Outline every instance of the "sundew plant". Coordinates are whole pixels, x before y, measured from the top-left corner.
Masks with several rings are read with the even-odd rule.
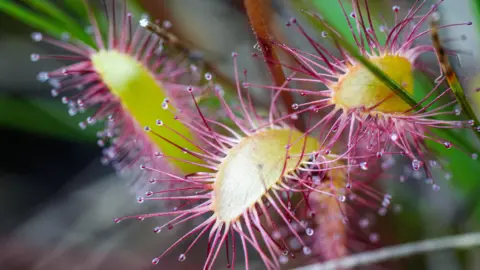
[[[36,83],[50,87],[49,104],[58,104],[65,108],[48,113],[68,115],[60,123],[76,127],[69,134],[100,146],[101,163],[116,172],[128,172],[129,183],[119,180],[115,183],[130,192],[122,194],[136,207],[109,214],[113,220],[110,230],[122,235],[121,226],[141,227],[155,248],[139,267],[197,269],[347,269],[353,267],[396,269],[440,269],[445,260],[456,267],[464,266],[471,249],[480,244],[478,199],[479,183],[480,122],[474,112],[479,111],[471,101],[476,98],[478,86],[471,87],[478,59],[467,47],[474,48],[476,38],[461,33],[475,33],[478,7],[474,1],[435,0],[395,1],[355,0],[255,0],[229,1],[205,0],[197,13],[208,18],[215,8],[234,12],[232,18],[217,17],[228,36],[213,35],[190,15],[195,0],[162,1],[157,2],[117,0],[23,1],[3,0],[0,4],[2,13],[32,28],[29,42],[47,53],[27,52],[25,56],[38,74]],[[222,42],[230,38],[239,43],[224,54]],[[471,18],[456,13],[452,8],[456,4],[472,12]],[[208,48],[201,44],[204,39],[213,39],[217,47]],[[242,42],[235,24],[248,31]],[[434,255],[440,250],[451,255],[442,260]],[[42,132],[45,128],[28,125],[29,131]],[[52,136],[61,126],[52,126],[48,133]],[[51,60],[57,67],[43,66]],[[460,248],[468,250],[461,254],[453,251]],[[54,105],[41,108],[48,111]]]

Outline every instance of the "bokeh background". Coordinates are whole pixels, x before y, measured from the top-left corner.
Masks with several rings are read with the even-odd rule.
[[[77,125],[86,115],[70,117],[64,104],[50,96],[50,85],[41,83],[36,79],[38,72],[58,68],[63,64],[55,60],[32,63],[30,59],[31,53],[50,54],[57,52],[50,45],[32,42],[30,36],[34,29],[0,10],[0,269],[34,269],[38,270],[89,269],[151,269],[150,261],[178,238],[186,228],[179,228],[156,235],[151,232],[157,221],[112,223],[114,217],[145,211],[147,206],[135,204],[135,194],[125,187],[129,181],[129,175],[118,176],[111,168],[100,164],[101,150],[96,144],[95,127],[82,131]],[[381,219],[378,233],[386,245],[480,230],[480,163],[454,163],[453,174],[438,171],[439,192],[433,192],[431,186],[424,183],[422,177],[406,170],[401,160],[396,160],[390,171],[391,179],[382,183],[385,189],[393,195],[394,210]],[[191,43],[224,76],[231,78],[233,70],[230,55],[233,50],[239,53],[239,66],[248,69],[251,81],[268,83],[268,74],[261,62],[250,57],[256,42],[251,32],[241,0],[144,0],[130,2],[139,19],[142,8],[151,17],[172,21],[172,31],[182,39]],[[473,21],[473,26],[441,30],[442,37],[462,38],[447,45],[462,51],[459,61],[453,61],[465,87],[471,91],[471,101],[474,102],[479,51],[480,9],[476,9],[475,0],[445,0],[440,9],[442,23]],[[480,250],[472,249],[467,251],[447,251],[412,257],[388,263],[379,269],[480,269]],[[292,4],[297,0],[271,0],[278,32],[284,41],[299,47],[306,47],[305,39],[283,26],[291,16],[301,16]],[[204,246],[201,242],[185,262],[178,264],[176,252],[154,269],[198,269],[204,259]],[[374,8],[373,16],[381,14],[391,22],[392,5],[399,5],[404,13],[415,0],[368,0]],[[318,10],[332,15],[334,22],[343,23],[337,0],[311,1],[320,2]],[[86,27],[86,23],[76,8],[81,0],[54,1]],[[439,157],[448,161],[465,158],[455,153]],[[263,269],[262,264],[252,259],[251,269]],[[258,92],[255,97],[260,101],[265,100],[265,93]],[[435,55],[424,58],[426,63],[434,63]],[[217,268],[224,269],[226,264],[220,259]],[[11,1],[27,7],[26,1]],[[305,260],[293,264],[305,264]]]

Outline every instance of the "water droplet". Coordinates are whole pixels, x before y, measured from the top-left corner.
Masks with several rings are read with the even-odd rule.
[[[361,169],[365,171],[368,170],[368,166],[367,162],[362,162],[359,164]]]
[[[164,20],[162,24],[162,25],[164,29],[168,29],[172,27],[172,23],[168,20]]]
[[[390,137],[392,141],[396,141],[398,139],[398,135],[394,133],[393,134],[392,133]]]
[[[454,111],[455,115],[458,116],[461,114],[461,109],[459,108],[455,108]]]
[[[82,122],[79,122],[79,125],[80,129],[84,130],[85,128],[86,130],[87,125],[84,121],[80,121]]]
[[[71,108],[68,110],[68,114],[71,116],[73,116],[77,114],[77,110],[75,108]]]
[[[346,198],[344,195],[341,195],[336,198],[341,202],[345,202]]]
[[[350,17],[355,19],[356,17],[356,16],[355,12],[351,12],[350,15]]]
[[[478,158],[478,154],[474,153],[473,154],[472,152],[471,157],[473,160],[477,160]]]
[[[40,58],[40,55],[35,53],[32,53],[30,56],[30,60],[33,62],[37,62]]]
[[[432,187],[433,191],[439,191],[440,190],[440,186],[436,184],[433,184]]]
[[[159,126],[163,126],[163,121],[158,119],[156,121],[156,125]]]
[[[157,265],[159,263],[159,259],[158,258],[154,258],[152,261],[153,266],[154,265]]]
[[[142,170],[143,170],[147,167],[143,164],[142,164],[138,167]]]
[[[178,258],[179,261],[182,262],[186,260],[186,255],[184,254],[180,254]]]
[[[117,224],[121,222],[122,219],[120,218],[114,218],[114,223],[118,223]]]
[[[31,37],[34,42],[39,42],[43,40],[43,34],[39,32],[35,32],[31,34]]]
[[[412,168],[417,171],[418,170],[420,169],[421,165],[421,161],[420,161],[416,159],[412,160]]]
[[[162,228],[158,226],[154,228],[153,232],[156,233],[160,233],[162,229],[160,229]]]
[[[145,194],[146,197],[151,197],[153,194],[153,192],[151,191],[147,191]]]
[[[137,199],[137,203],[143,203],[144,202],[144,198],[140,196],[138,197],[137,197],[136,201]]]
[[[369,240],[373,243],[377,242],[379,239],[379,235],[376,233],[371,233],[369,236]]]
[[[205,78],[208,82],[209,81],[212,79],[212,74],[208,72],[206,73],[205,74]]]
[[[321,37],[325,38],[329,36],[328,35],[326,31],[322,31],[321,33]]]
[[[168,109],[169,105],[169,99],[167,98],[165,98],[162,103],[162,109],[164,109],[164,110]]]
[[[279,262],[282,264],[287,264],[289,260],[288,256],[284,255],[281,255],[279,258]]]
[[[369,220],[366,218],[362,218],[359,222],[359,226],[363,228],[367,228],[369,225]]]
[[[450,149],[452,145],[451,142],[446,141],[442,144],[446,147],[444,148]]]
[[[41,82],[44,82],[48,81],[49,77],[48,72],[41,72],[37,74],[37,80]]]
[[[193,93],[193,87],[189,86],[188,88],[187,86],[187,91],[191,93],[192,91]]]
[[[378,210],[378,214],[381,216],[385,216],[387,212],[387,209],[384,207],[383,207]]]
[[[400,9],[401,8],[397,5],[394,5],[392,8],[392,9],[394,12],[398,12]]]
[[[314,234],[314,230],[311,228],[307,228],[306,231],[305,230],[307,236],[312,236]]]
[[[232,52],[231,55],[233,58],[238,56],[238,53],[236,52]]]
[[[291,106],[291,107],[293,110],[297,110],[299,107],[300,106],[296,103],[293,103]]]
[[[312,252],[311,248],[310,248],[306,246],[305,245],[302,249],[303,253],[308,256],[309,254],[310,256]]]
[[[379,152],[377,152],[376,155],[377,158],[381,158],[383,156],[383,152],[381,151]]]

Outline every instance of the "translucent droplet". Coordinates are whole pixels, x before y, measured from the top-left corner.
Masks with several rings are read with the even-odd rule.
[[[421,163],[419,160],[415,159],[413,160],[412,161],[412,168],[417,171],[418,170],[420,169]]]
[[[440,190],[440,186],[436,184],[433,184],[432,187],[433,191],[439,191]]]
[[[142,170],[143,170],[147,167],[143,164],[142,164],[138,167]]]
[[[451,142],[445,141],[447,142],[445,142],[442,144],[446,147],[444,148],[450,149],[452,145]]]
[[[178,258],[179,261],[182,262],[186,260],[186,255],[184,254],[180,254]]]
[[[288,256],[284,255],[281,255],[279,258],[279,262],[282,264],[287,264],[289,260]]]
[[[35,53],[32,53],[30,56],[30,60],[33,62],[37,62],[40,58],[40,55]]]
[[[321,37],[325,38],[329,36],[328,35],[326,31],[322,31],[321,33]]]
[[[312,236],[314,234],[314,230],[311,228],[307,228],[305,231],[307,236]]]
[[[160,233],[162,229],[160,229],[162,228],[158,226],[156,227],[155,227],[153,231],[155,232],[153,233]]]
[[[164,110],[168,109],[169,105],[169,99],[167,98],[165,98],[162,103],[162,109],[164,109]]]
[[[49,77],[48,72],[41,72],[37,74],[37,80],[41,82],[44,82],[48,81]]]
[[[159,259],[158,258],[154,258],[152,261],[153,266],[154,265],[157,265],[159,263]]]
[[[474,153],[473,154],[472,152],[471,157],[473,160],[477,160],[478,158],[478,154]]]
[[[305,245],[302,249],[303,253],[308,256],[309,254],[310,256],[312,252],[311,248],[310,248],[306,246]]]
[[[398,135],[394,133],[390,136],[390,137],[392,141],[396,141],[398,139]]]
[[[151,197],[154,193],[151,191],[147,191],[145,194],[146,197]]]
[[[158,119],[156,121],[156,125],[159,126],[163,126],[163,121]]]
[[[137,198],[137,202],[139,203],[143,203],[144,202],[144,198],[140,196],[138,197]]]
[[[368,167],[367,162],[362,162],[359,164],[361,169],[366,171],[367,169],[368,171]]]
[[[168,20],[164,20],[162,24],[162,25],[164,29],[168,29],[172,27],[172,23]]]
[[[369,236],[369,240],[373,243],[377,242],[379,239],[379,235],[376,233],[371,233]]]
[[[387,212],[387,209],[383,207],[378,210],[378,214],[381,216],[385,216]]]
[[[341,195],[337,197],[340,202],[345,202],[346,198],[344,195]]]
[[[43,40],[43,34],[39,32],[35,32],[31,34],[31,37],[34,42],[39,42]]]
[[[363,228],[367,228],[369,225],[369,220],[366,218],[362,218],[359,222],[359,226]]]
[[[78,123],[80,124],[79,125],[80,129],[84,130],[85,128],[86,130],[87,124],[83,121]]]
[[[117,224],[121,222],[122,219],[118,218],[114,218],[114,223],[118,223]]]
[[[394,5],[392,8],[392,9],[394,12],[398,12],[400,9],[401,8],[397,5]]]
[[[297,110],[299,107],[300,106],[296,103],[293,103],[291,106],[291,107],[293,110]]]
[[[208,72],[206,73],[205,74],[205,78],[208,82],[209,81],[212,79],[212,74]]]

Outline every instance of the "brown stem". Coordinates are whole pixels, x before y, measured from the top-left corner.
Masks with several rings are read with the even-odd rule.
[[[262,51],[266,63],[273,80],[276,86],[280,86],[284,84],[286,80],[282,67],[279,63],[280,62],[274,47],[271,42],[272,36],[269,25],[272,17],[272,11],[270,5],[271,0],[244,0],[244,4],[249,21],[257,40],[258,44]],[[288,92],[284,90],[281,94],[281,98],[283,101],[288,113],[295,113],[291,106],[293,103],[293,96]],[[302,121],[296,121],[295,126],[300,130],[305,130]]]

